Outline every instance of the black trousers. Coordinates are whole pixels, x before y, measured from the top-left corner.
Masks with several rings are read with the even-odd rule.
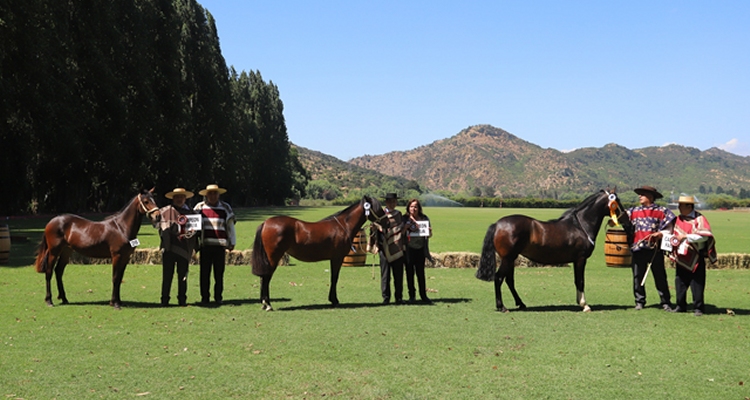
[[[178,278],[178,293],[177,297],[179,305],[186,305],[187,298],[186,294],[187,288],[187,280],[189,264],[188,260],[172,252],[166,251],[162,254],[163,275],[161,297],[161,305],[167,305],[170,300],[170,294],[172,282],[176,266]]]
[[[664,262],[664,257],[660,249],[644,249],[633,252],[632,257],[633,284],[635,301],[636,304],[646,305],[646,295],[645,284],[641,287],[641,282],[646,272],[649,263],[651,263],[651,269],[650,274],[653,276],[660,299],[660,305],[671,305],[671,295],[669,289]]]
[[[381,291],[383,300],[390,300],[391,296],[390,283],[391,275],[393,276],[394,296],[396,302],[402,301],[404,269],[404,256],[394,261],[389,263],[382,249],[379,253],[381,276]]]
[[[694,309],[704,311],[704,294],[706,279],[706,265],[705,258],[700,256],[697,269],[693,272],[686,269],[678,265],[676,269],[675,287],[676,293],[676,305],[683,311],[687,310],[687,289],[690,287],[692,294]]]
[[[425,262],[426,258],[423,248],[417,249],[411,248],[407,246],[406,263],[406,275],[408,292],[410,300],[415,300],[416,290],[414,283],[414,277],[416,276],[419,289],[419,295],[421,300],[427,300],[425,272]]]
[[[210,300],[210,290],[211,274],[212,270],[215,282],[214,287],[214,300],[218,303],[223,301],[223,289],[224,287],[223,280],[225,269],[225,247],[221,246],[203,246],[200,251],[200,279],[201,303],[208,303]]]

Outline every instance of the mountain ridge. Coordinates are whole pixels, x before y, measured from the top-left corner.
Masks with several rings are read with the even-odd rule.
[[[724,190],[750,189],[750,157],[738,156],[714,147],[704,151],[695,148],[672,144],[664,146],[629,149],[613,142],[600,147],[585,147],[566,152],[540,146],[522,139],[502,129],[487,125],[473,125],[453,136],[408,150],[391,152],[379,155],[365,155],[346,161],[337,160],[342,164],[332,163],[330,158],[325,168],[331,168],[335,164],[344,172],[350,165],[379,174],[418,183],[423,189],[456,193],[480,192],[487,195],[543,197],[574,196],[613,186],[628,190],[647,183],[667,192],[699,193],[701,186],[708,191],[720,187]],[[313,177],[320,176],[320,167],[309,161],[301,161]]]

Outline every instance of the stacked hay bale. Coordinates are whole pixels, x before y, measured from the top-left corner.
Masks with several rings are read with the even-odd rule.
[[[129,264],[152,265],[160,265],[162,262],[162,254],[160,248],[144,248],[142,249],[136,249],[130,259]],[[252,250],[234,250],[227,253],[226,260],[227,265],[251,265]],[[70,256],[70,264],[77,264],[85,265],[94,264],[112,264],[111,258],[101,259],[103,258],[90,258],[75,252]],[[280,266],[289,266],[289,255],[285,254],[280,262]],[[199,265],[199,254],[193,253],[191,261],[192,265]]]
[[[478,268],[481,254],[468,252],[445,252],[443,253],[430,253],[434,261],[426,260],[425,268]],[[736,253],[727,253],[718,255],[718,260],[716,264],[707,264],[708,269],[750,269],[750,254]],[[154,265],[162,264],[160,248],[137,249],[131,257],[129,264]],[[227,265],[251,265],[252,250],[234,250],[227,253],[226,261]],[[70,259],[71,264],[111,264],[111,259],[103,259],[89,258],[74,252]],[[520,255],[515,262],[515,267],[544,267],[548,266],[559,267],[569,267],[571,264],[551,265],[545,265],[534,262]],[[280,263],[281,267],[290,265],[289,255],[285,254]],[[200,263],[198,254],[194,253],[191,262],[194,266]],[[496,265],[499,266],[500,259],[496,256]],[[671,265],[669,259],[665,258],[666,265]]]
[[[430,253],[435,262],[427,261],[425,267],[434,268],[478,268],[480,260],[480,254],[467,252],[447,252],[443,253]],[[534,262],[520,255],[516,260],[515,265],[517,267],[538,267],[551,266]],[[496,266],[500,266],[500,259],[496,256]],[[564,267],[569,265],[567,264],[563,264],[559,265],[550,265],[556,267]]]

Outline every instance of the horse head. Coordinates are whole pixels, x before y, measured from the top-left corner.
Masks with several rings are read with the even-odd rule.
[[[375,198],[365,195],[362,199],[360,203],[364,207],[366,216],[369,221],[376,222],[382,220],[386,215],[385,211],[379,201]]]
[[[159,209],[153,196],[154,187],[148,191],[144,191],[136,196],[140,205],[138,209],[141,214],[145,214],[151,220],[152,224],[156,224],[160,219],[160,214]]]

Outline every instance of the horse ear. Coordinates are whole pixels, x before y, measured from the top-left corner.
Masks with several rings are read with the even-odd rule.
[[[153,194],[154,190],[155,190],[155,187],[152,187],[148,192]]]

